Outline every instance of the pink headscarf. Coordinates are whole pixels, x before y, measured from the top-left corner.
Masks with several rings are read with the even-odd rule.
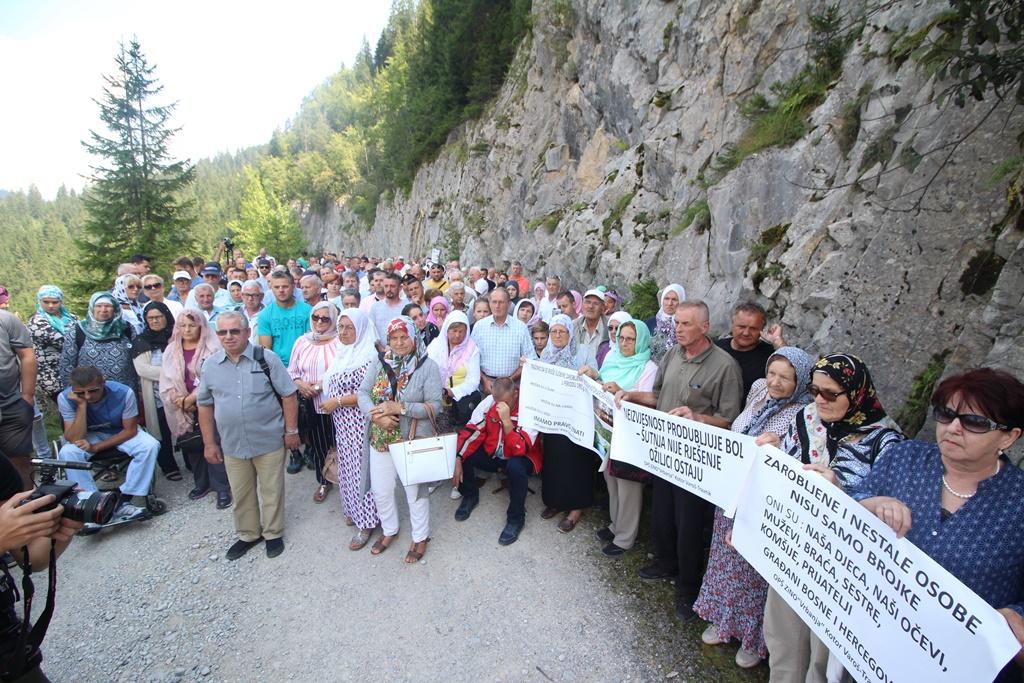
[[[572,296],[574,301],[574,307],[577,317],[582,314],[583,304],[583,297],[578,291],[574,290],[569,290]]]
[[[442,304],[446,310],[446,316],[451,313],[452,310],[451,305],[446,298],[442,296],[439,296],[434,298],[429,302],[427,320],[439,328],[443,325],[443,321],[438,321],[434,315],[433,309],[436,304]]]
[[[203,313],[193,309],[184,309],[177,317],[172,335],[163,353],[160,378],[160,393],[169,427],[173,436],[180,436],[189,430],[194,420],[192,416],[184,414],[176,405],[176,401],[191,394],[195,387],[185,387],[185,368],[182,344],[181,322],[186,318],[199,327],[200,335],[192,361],[188,367],[189,373],[198,381],[202,364],[206,359],[221,349],[221,345],[214,335]]]

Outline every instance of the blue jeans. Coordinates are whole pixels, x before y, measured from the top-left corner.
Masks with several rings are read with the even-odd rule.
[[[131,457],[123,485],[119,488],[123,494],[134,496],[143,496],[149,493],[160,445],[159,441],[144,431],[140,429],[134,437],[120,444],[116,448]],[[64,460],[82,462],[89,462],[93,455],[69,442],[60,448],[58,458]],[[87,491],[98,490],[91,471],[67,469],[68,479],[79,485],[82,490]],[[85,438],[89,443],[94,444],[109,438],[110,434],[90,433],[86,434]]]
[[[507,512],[507,523],[523,523],[525,519],[525,502],[528,491],[528,480],[533,471],[532,462],[525,456],[513,457],[507,460],[486,454],[482,447],[463,459],[463,480],[459,487],[460,493],[467,499],[479,498],[479,492],[475,479],[475,468],[491,472],[505,471],[508,479],[507,485],[510,492],[510,500]]]

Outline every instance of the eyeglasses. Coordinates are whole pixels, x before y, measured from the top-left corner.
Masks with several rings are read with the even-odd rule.
[[[87,388],[79,390],[72,390],[72,392],[75,396],[82,397],[89,395],[93,395],[102,392],[103,387],[96,387],[94,388]]]
[[[240,336],[243,334],[243,330],[239,328],[233,328],[229,329],[220,329],[216,330],[216,334],[220,337],[229,336]]]
[[[812,383],[807,386],[808,392],[814,397],[818,397],[819,395],[825,399],[829,403],[837,401],[841,397],[846,395],[845,392],[836,392],[818,387]]]
[[[967,414],[957,413],[955,410],[945,406],[935,406],[933,409],[933,416],[936,422],[943,424],[950,424],[954,419],[958,419],[962,427],[967,431],[980,434],[995,430],[1009,430],[1008,426],[993,421],[986,417],[975,414]]]
[[[619,344],[627,342],[633,343],[637,342],[635,337],[625,336],[621,336],[620,334],[619,339]]]
[[[330,316],[326,316],[312,315],[311,320],[315,322],[330,322],[331,320]]]
[[[256,292],[257,293],[251,292],[244,292],[243,291],[242,296],[249,297],[261,297],[264,295],[263,294]]]
[[[155,290],[163,287],[163,283],[152,283],[150,284],[144,285],[143,289],[148,290]]]

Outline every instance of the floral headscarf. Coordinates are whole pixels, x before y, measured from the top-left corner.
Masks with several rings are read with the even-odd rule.
[[[673,283],[666,286],[659,295],[659,307],[655,317],[656,319],[656,325],[655,334],[663,340],[665,351],[669,350],[676,344],[675,329],[675,324],[673,316],[665,313],[663,309],[663,301],[666,294],[671,291],[676,293],[681,304],[685,299],[685,290],[681,285]]]
[[[405,355],[397,355],[390,348],[382,357],[387,367],[381,366],[369,395],[374,405],[399,399],[412,374],[419,365],[425,352],[424,344],[412,319],[407,316],[398,316],[390,321],[386,329],[388,340],[394,332],[404,330],[416,345],[412,353]],[[370,443],[378,452],[387,452],[387,446],[402,439],[400,425],[390,430],[385,430],[370,422]],[[395,378],[393,385],[387,369],[390,368]]]
[[[67,310],[63,304],[64,300],[64,295],[61,289],[54,285],[43,285],[39,290],[37,294],[37,304],[36,311],[42,317],[57,331],[63,335],[67,325],[72,323],[76,320]],[[42,299],[47,298],[57,299],[61,301],[61,305],[59,311],[59,316],[55,316],[48,313],[42,305]]]
[[[137,278],[137,276],[129,275],[122,275],[117,278],[111,291],[117,303],[122,306],[127,305],[137,315],[140,320],[142,319],[142,305],[138,302],[137,298],[132,298],[128,296],[126,286],[127,280],[131,278]]]
[[[103,291],[94,293],[90,299],[87,312],[86,319],[78,323],[87,338],[96,341],[108,341],[120,338],[128,325],[122,317],[122,310],[112,293]],[[105,302],[114,307],[113,316],[110,320],[103,322],[96,320],[94,313],[95,304]]]
[[[832,379],[843,388],[851,404],[842,419],[836,422],[823,422],[828,433],[829,445],[829,452],[834,452],[834,443],[848,435],[868,427],[888,417],[886,412],[879,399],[868,369],[862,360],[850,354],[831,354],[821,359],[815,364],[813,372],[824,374]]]

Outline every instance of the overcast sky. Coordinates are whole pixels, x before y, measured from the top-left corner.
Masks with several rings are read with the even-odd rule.
[[[0,189],[19,190],[34,184],[50,199],[62,183],[80,190],[91,159],[80,144],[90,129],[101,129],[94,101],[102,96],[103,75],[112,74],[119,41],[137,37],[164,90],[162,102],[179,101],[172,123],[182,127],[171,148],[175,156],[198,159],[268,141],[275,127],[282,126],[297,112],[303,97],[344,63],[351,64],[365,36],[373,47],[387,20],[391,0],[291,0],[284,2],[209,0],[178,0],[172,3],[143,0],[0,0]]]

